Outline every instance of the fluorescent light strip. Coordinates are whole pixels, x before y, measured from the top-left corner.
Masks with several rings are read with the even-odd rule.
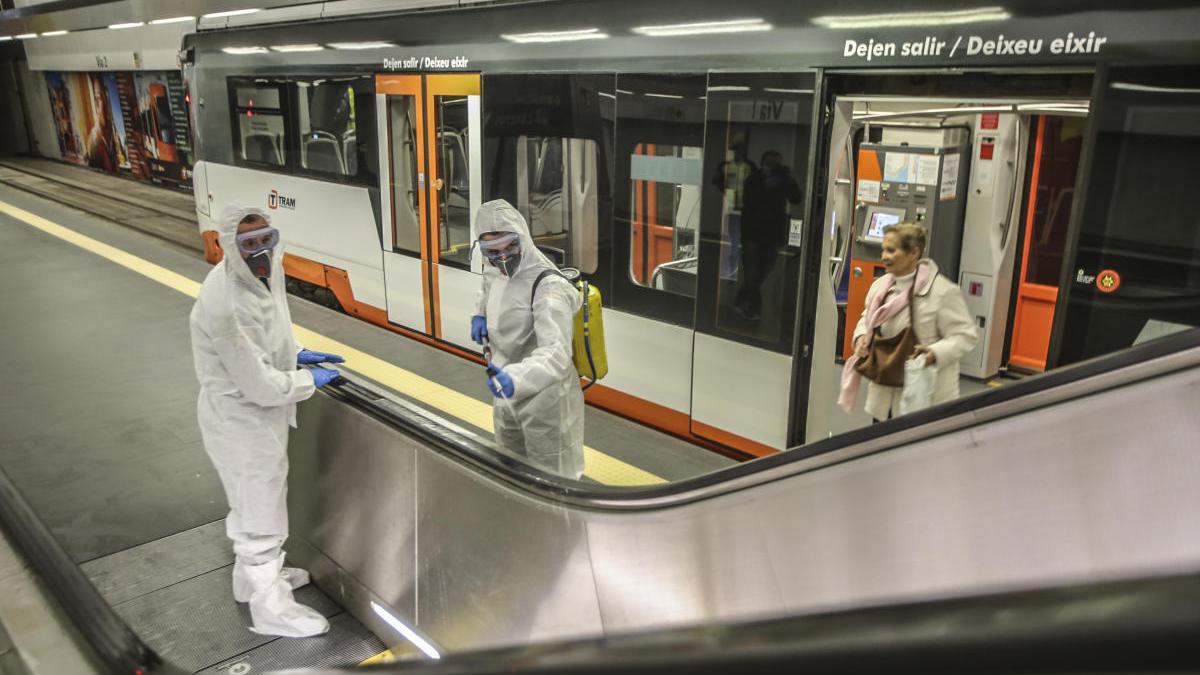
[[[131,22],[112,24],[107,27],[110,29],[115,29],[115,30],[139,27],[145,25],[145,22],[139,22]]]
[[[764,87],[764,91],[774,93],[797,94],[811,94],[815,91],[811,89],[796,89],[778,88]]]
[[[270,52],[267,48],[260,46],[252,46],[248,47],[230,47],[222,48],[222,52],[233,55],[241,55],[262,54]]]
[[[278,52],[288,53],[297,52],[311,52],[324,50],[323,46],[319,44],[292,44],[290,45],[274,45],[269,48],[272,50]]]
[[[1001,7],[985,7],[975,9],[937,12],[912,12],[816,17],[811,20],[813,24],[823,27],[836,29],[917,26],[932,26],[994,21],[1002,21],[1011,18],[1011,14]]]
[[[244,9],[224,11],[205,14],[202,15],[202,18],[220,18],[234,16],[245,15],[260,12],[261,8],[247,8],[249,9]]]
[[[16,35],[16,39],[21,40],[33,39],[39,36],[37,33],[28,33],[24,34],[20,34]]]
[[[758,18],[678,24],[643,26],[632,28],[633,33],[656,37],[724,33],[753,32],[771,30],[773,26]]]
[[[327,46],[334,49],[347,50],[357,50],[374,49],[395,47],[395,43],[379,41],[381,42],[347,42],[327,43]]]
[[[617,95],[607,92],[598,92],[599,96],[605,97],[606,98],[615,99]],[[0,38],[1,41],[4,38]]]
[[[1110,88],[1121,90],[1157,93],[1182,94],[1195,94],[1200,93],[1200,89],[1194,88],[1182,88],[1157,86],[1120,82],[1114,82],[1110,84]]]
[[[63,35],[68,34],[69,30],[57,30],[41,33],[41,37],[50,37]]]
[[[0,36],[0,42],[10,41],[14,38],[11,36],[5,35],[1,35],[3,36]]]
[[[508,41],[516,43],[540,43],[587,40],[609,38],[607,34],[600,32],[598,28],[562,31],[536,32],[517,34],[503,34],[499,36]]]
[[[195,16],[181,16],[177,17],[172,17],[170,18],[156,19],[149,22],[153,25],[160,25],[176,23],[195,20]]]
[[[644,96],[650,97],[670,99],[682,99],[685,97],[681,95],[668,94],[654,93],[645,93]]]
[[[857,113],[853,116],[855,120],[863,120],[891,118],[915,117],[937,115],[952,115],[996,112],[1001,113],[1013,112],[1016,106],[1012,105],[993,105],[991,106],[979,106],[923,109],[904,111],[895,111],[868,113]]]
[[[390,626],[413,644],[431,659],[440,659],[440,654],[435,647],[398,619],[374,601],[370,601],[370,605],[375,614],[386,622]]]
[[[738,85],[720,85],[707,88],[709,92],[740,92],[749,91],[751,87]]]

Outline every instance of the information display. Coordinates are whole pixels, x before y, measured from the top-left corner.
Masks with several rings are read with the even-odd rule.
[[[899,209],[889,209],[877,207],[870,207],[867,212],[863,237],[867,239],[882,240],[886,228],[899,224],[904,216],[904,211]]]

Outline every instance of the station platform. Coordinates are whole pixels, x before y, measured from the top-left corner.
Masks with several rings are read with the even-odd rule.
[[[232,556],[222,527],[227,506],[217,477],[202,447],[195,418],[198,387],[192,365],[187,317],[200,283],[210,268],[198,251],[158,232],[151,234],[119,223],[147,215],[110,204],[95,206],[105,194],[136,187],[179,196],[82,169],[31,163],[49,179],[15,168],[5,159],[0,168],[0,278],[6,290],[0,339],[14,363],[0,397],[0,465],[70,555],[134,631],[165,658],[193,672],[225,672],[238,663],[254,669],[351,664],[382,652],[385,647],[362,625],[313,586],[298,592],[298,598],[330,616],[331,633],[318,638],[283,641],[251,633],[247,609],[233,602],[228,581]],[[311,348],[346,354],[348,369],[439,415],[484,434],[490,421],[491,398],[478,365],[299,298],[290,299],[300,341]],[[591,407],[586,411],[587,480],[609,485],[646,485],[689,477],[730,465],[734,461]],[[184,230],[181,216],[160,214],[159,224]],[[55,202],[40,195],[30,184],[58,195]],[[76,208],[86,201],[92,214]],[[74,188],[67,181],[92,184]],[[103,218],[93,212],[112,208]]]

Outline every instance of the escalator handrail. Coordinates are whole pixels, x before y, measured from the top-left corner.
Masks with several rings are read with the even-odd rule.
[[[1112,354],[1099,357],[880,423],[809,443],[787,451],[692,478],[649,487],[612,487],[565,480],[499,453],[482,437],[456,429],[440,418],[409,403],[399,408],[390,394],[362,382],[322,391],[413,435],[430,448],[467,462],[527,492],[582,508],[601,510],[641,510],[676,506],[767,483],[924,440],[955,431],[1200,365],[1200,327],[1171,335]]]
[[[650,632],[448,654],[438,661],[408,661],[371,668],[378,673],[630,673],[812,672],[817,673],[1007,673],[1011,674],[1177,672],[1195,672],[1200,662],[1200,574],[1104,582],[1050,589],[1010,591],[978,596],[865,607],[800,616],[668,629]],[[348,669],[324,672],[358,672]]]
[[[12,543],[42,581],[45,588],[54,598],[74,627],[91,648],[98,663],[104,666],[104,672],[138,674],[154,672],[165,673],[178,673],[182,672],[162,659],[136,635],[103,598],[50,532],[4,471],[0,469],[0,523]]]

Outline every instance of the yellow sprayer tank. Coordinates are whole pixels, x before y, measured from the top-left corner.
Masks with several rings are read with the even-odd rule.
[[[605,376],[608,371],[603,324],[601,294],[599,290],[583,279],[579,271],[573,268],[543,270],[534,281],[531,294],[531,306],[536,296],[538,286],[546,276],[557,274],[573,284],[583,296],[583,303],[575,316],[572,342],[573,352],[573,361],[579,376],[591,380],[584,388]]]
[[[605,344],[602,310],[601,294],[599,290],[583,279],[574,283],[583,295],[583,303],[574,320],[573,347],[573,358],[578,374],[593,381],[603,378],[608,372]]]

